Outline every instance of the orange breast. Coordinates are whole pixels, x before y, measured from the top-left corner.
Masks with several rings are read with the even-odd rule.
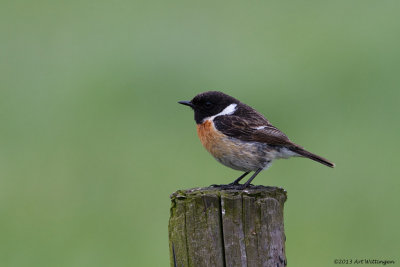
[[[224,142],[223,139],[224,135],[216,130],[214,127],[213,122],[212,122],[208,120],[203,123],[197,125],[197,132],[200,139],[200,140],[205,148],[215,157],[220,157],[224,153],[223,148],[221,151],[221,146]]]
[[[260,168],[265,168],[270,161],[266,156],[268,151],[264,151],[266,148],[261,144],[254,142],[249,142],[243,141],[233,138],[229,138],[217,130],[214,126],[213,122],[209,120],[197,125],[197,129],[198,135],[204,147],[221,163],[233,169],[244,171],[254,171]]]

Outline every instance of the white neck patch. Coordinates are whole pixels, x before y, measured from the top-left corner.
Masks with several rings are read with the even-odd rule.
[[[212,121],[215,117],[226,115],[230,115],[234,113],[236,110],[236,108],[237,104],[233,103],[228,106],[223,110],[219,113],[213,116],[205,118],[203,121],[210,120]]]

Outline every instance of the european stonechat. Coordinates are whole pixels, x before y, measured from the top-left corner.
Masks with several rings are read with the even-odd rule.
[[[236,170],[246,172],[229,185],[237,186],[242,179],[252,171],[256,172],[241,187],[246,188],[259,173],[269,167],[274,159],[288,158],[293,157],[305,157],[311,159],[332,168],[336,165],[324,158],[307,151],[302,147],[292,142],[285,134],[275,127],[261,114],[249,106],[232,97],[221,92],[213,91],[209,91],[197,95],[190,101],[179,101],[178,103],[189,106],[194,110],[194,116],[197,126],[197,132],[201,142],[206,149],[210,152],[215,159],[224,165]]]

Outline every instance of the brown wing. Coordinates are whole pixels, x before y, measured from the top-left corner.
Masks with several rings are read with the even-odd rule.
[[[243,119],[238,116],[219,116],[214,119],[214,123],[217,130],[228,136],[229,136],[245,141],[253,141],[265,143],[272,145],[293,146],[297,146],[289,140],[287,136],[278,129],[270,124],[266,119],[248,120]]]
[[[290,141],[288,137],[278,129],[270,124],[264,125],[262,123],[268,122],[266,119],[256,120],[247,121],[237,116],[219,116],[214,119],[214,124],[217,130],[221,131],[223,134],[245,141],[254,141],[264,143],[271,145],[283,146],[302,156],[313,160],[333,168],[336,164],[322,157],[312,153],[306,150],[302,147]]]

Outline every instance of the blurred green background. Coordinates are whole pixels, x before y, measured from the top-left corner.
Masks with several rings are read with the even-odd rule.
[[[370,258],[400,260],[399,168],[400,60],[400,5],[398,1],[307,1],[293,2],[271,1],[229,1],[83,1],[1,1],[0,14],[0,266],[169,266],[168,243],[169,194],[178,189],[230,182],[241,174],[217,163],[201,146],[196,134],[192,111],[177,104],[177,100],[189,100],[201,91],[221,90],[256,108],[295,142],[335,162],[337,166],[334,170],[306,159],[280,160],[256,178],[255,183],[284,187],[289,197],[285,207],[286,246],[289,266],[332,266],[335,258]]]

